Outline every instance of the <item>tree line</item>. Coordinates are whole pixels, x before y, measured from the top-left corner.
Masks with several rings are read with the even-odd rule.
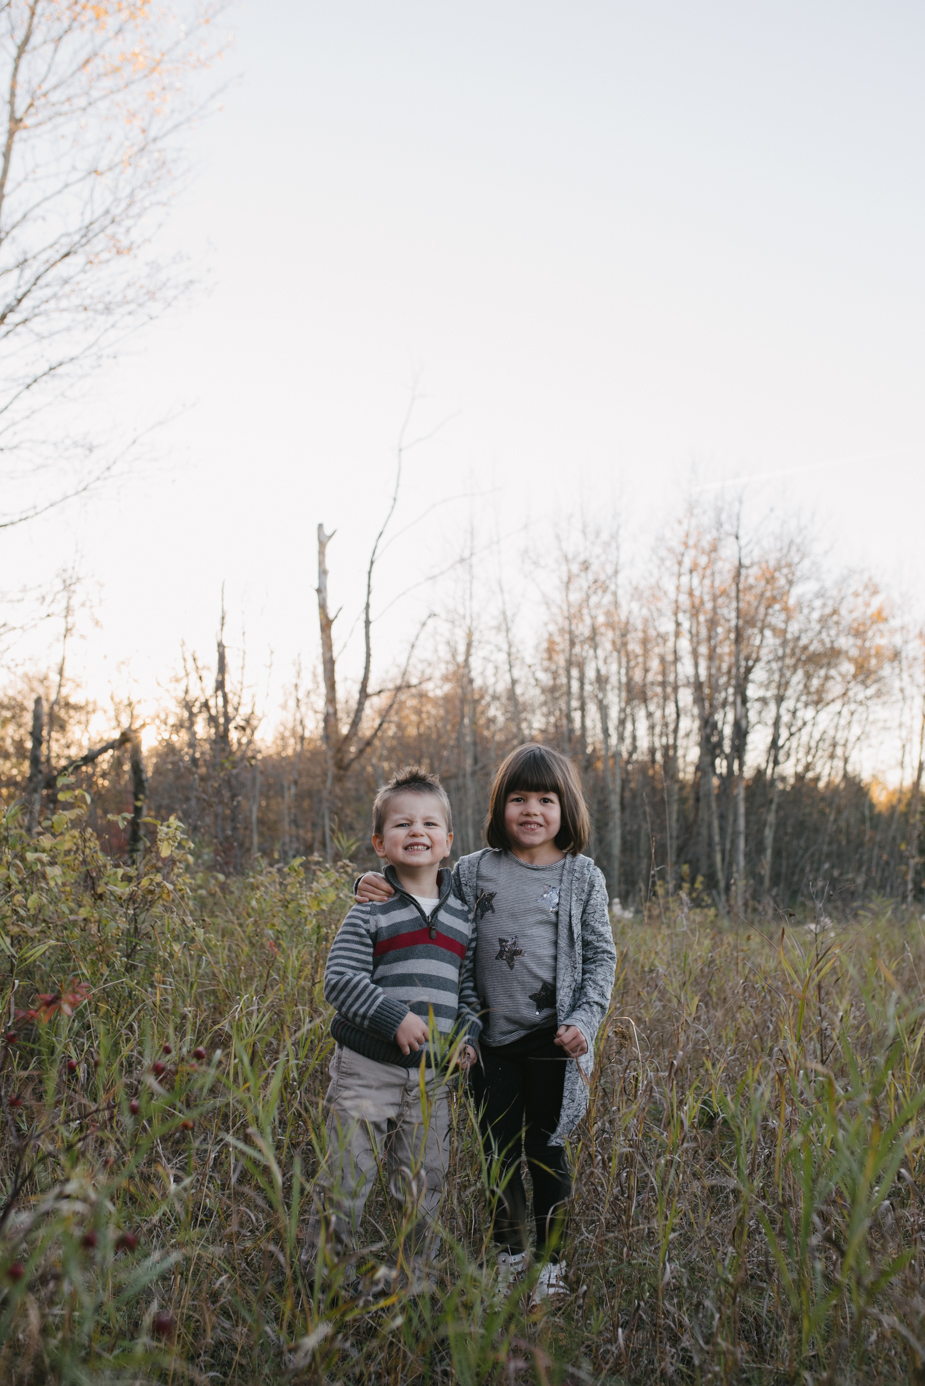
[[[767,521],[746,531],[737,509],[691,505],[632,570],[622,561],[619,534],[574,530],[532,577],[544,592],[540,621],[513,610],[501,584],[478,582],[478,563],[461,558],[462,579],[440,601],[452,615],[376,658],[372,637],[376,547],[368,565],[359,668],[352,679],[338,667],[329,602],[329,535],[318,527],[318,667],[309,680],[294,679],[283,716],[266,728],[240,660],[228,647],[223,614],[210,661],[188,653],[146,739],[144,764],[131,708],[100,745],[87,745],[88,706],[57,670],[46,688],[11,687],[3,700],[2,791],[8,802],[21,798],[32,823],[51,804],[56,776],[63,772],[92,781],[98,818],[115,851],[136,851],[146,817],[180,816],[209,861],[231,873],[260,858],[283,862],[307,855],[369,862],[368,812],[375,789],[398,765],[417,761],[440,773],[454,804],[458,853],[478,847],[492,772],[511,746],[532,737],[571,754],[581,771],[592,810],[592,854],[605,872],[611,896],[630,906],[674,895],[733,915],[811,905],[825,913],[879,894],[911,903],[921,891],[920,830],[925,713],[922,634],[901,621],[869,574],[834,575],[799,526]]]

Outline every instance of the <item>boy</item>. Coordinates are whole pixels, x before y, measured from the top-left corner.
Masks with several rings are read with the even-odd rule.
[[[384,1156],[390,1193],[408,1209],[413,1248],[427,1260],[438,1249],[435,1222],[444,1186],[449,1110],[446,1070],[455,1064],[466,1069],[476,1058],[474,1046],[481,1028],[473,982],[461,996],[460,985],[475,938],[468,908],[451,893],[451,871],[439,868],[453,841],[449,799],[436,776],[413,766],[398,773],[378,794],[374,802],[372,843],[395,893],[387,902],[353,904],[331,946],[324,978],[324,998],[338,1009],[330,1028],[337,1043],[330,1069],[331,1083],[326,1096],[328,1157],[321,1181],[328,1234],[341,1249],[355,1245],[360,1219],[380,1158]],[[318,1249],[322,1217],[315,1213],[309,1233],[310,1249]]]

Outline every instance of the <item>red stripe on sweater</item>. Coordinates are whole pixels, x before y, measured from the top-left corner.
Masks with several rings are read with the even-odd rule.
[[[374,947],[374,958],[389,952],[419,945],[429,945],[441,948],[451,952],[461,958],[465,957],[466,948],[463,944],[439,933],[432,939],[427,928],[399,934],[377,942]]]

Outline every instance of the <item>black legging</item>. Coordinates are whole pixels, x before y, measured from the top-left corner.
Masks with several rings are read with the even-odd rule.
[[[478,1109],[483,1142],[489,1158],[499,1157],[504,1187],[494,1214],[494,1241],[514,1254],[527,1249],[526,1196],[521,1175],[521,1156],[525,1152],[532,1181],[537,1255],[545,1260],[562,1236],[571,1184],[564,1148],[548,1144],[559,1122],[567,1058],[562,1048],[554,1044],[555,1030],[546,1029],[502,1047],[481,1046],[481,1062],[472,1069],[473,1092]]]

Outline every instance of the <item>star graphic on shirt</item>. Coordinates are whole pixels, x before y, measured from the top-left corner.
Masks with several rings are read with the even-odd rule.
[[[550,912],[554,913],[558,910],[560,890],[558,886],[548,885],[544,888],[543,893],[536,902],[537,903],[546,905]]]
[[[554,984],[544,981],[538,990],[529,994],[529,998],[535,1002],[537,1016],[544,1010],[550,1009],[555,1005],[556,997],[556,989]]]
[[[510,969],[514,969],[516,957],[524,956],[524,950],[517,947],[517,937],[516,935],[509,939],[503,938],[499,938],[499,950],[495,960],[501,960],[506,961]]]
[[[480,921],[489,913],[494,913],[493,902],[497,892],[481,892],[476,903],[475,912],[476,921]]]

